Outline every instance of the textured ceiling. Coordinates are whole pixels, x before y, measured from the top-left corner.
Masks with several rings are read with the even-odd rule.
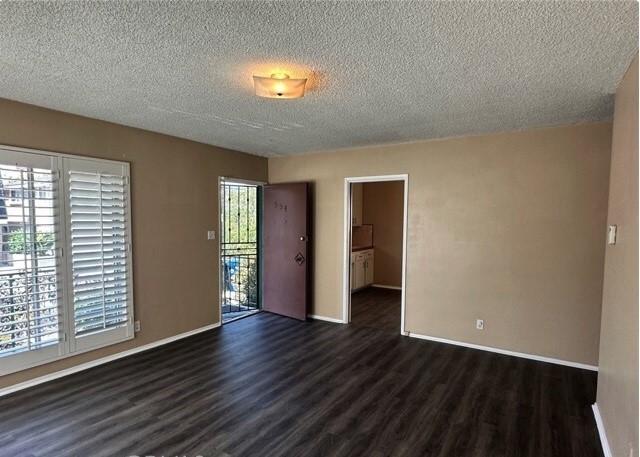
[[[0,1],[0,97],[7,98],[261,155],[277,155],[607,119],[612,115],[613,93],[638,46],[638,7],[636,2],[369,2],[105,2],[43,2],[33,3]],[[311,80],[307,97],[297,100],[263,100],[252,95],[252,74],[268,75],[275,70],[287,71],[293,77],[308,76]]]

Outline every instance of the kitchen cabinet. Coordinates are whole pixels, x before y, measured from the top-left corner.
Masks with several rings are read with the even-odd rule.
[[[354,268],[354,275],[355,279],[354,284],[354,288],[357,289],[361,288],[365,286],[365,260],[363,255],[359,254],[355,257]]]
[[[351,261],[351,291],[356,290],[372,285],[374,280],[374,253],[373,249],[368,249],[366,250],[352,252]]]
[[[364,252],[366,252],[364,264],[365,274],[365,286],[369,286],[373,284],[374,280],[374,255],[373,250],[369,250]]]

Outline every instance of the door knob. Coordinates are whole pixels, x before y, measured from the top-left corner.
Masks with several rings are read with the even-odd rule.
[[[306,237],[304,236],[300,236],[300,241],[306,241]]]

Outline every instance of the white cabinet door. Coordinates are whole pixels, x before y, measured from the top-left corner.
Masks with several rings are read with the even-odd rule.
[[[362,251],[352,253],[351,260],[351,269],[350,282],[352,291],[371,285],[374,281],[374,253],[372,249],[368,250]]]
[[[352,291],[356,289],[355,278],[355,261],[356,257],[353,253],[351,257],[350,278],[350,287],[351,291]]]
[[[365,257],[361,254],[357,254],[355,261],[355,267],[354,269],[355,273],[354,288],[359,289],[365,286]]]
[[[373,251],[366,251],[365,258],[365,285],[369,285],[373,284],[374,280],[374,256]]]

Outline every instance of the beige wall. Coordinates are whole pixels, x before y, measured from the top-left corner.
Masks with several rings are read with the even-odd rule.
[[[272,182],[312,180],[315,187],[315,271],[314,314],[341,319],[344,177],[409,173],[406,331],[590,364],[598,363],[598,353],[611,134],[610,122],[547,129],[411,143],[269,159],[269,177]],[[475,331],[475,318],[485,318],[485,331]]]
[[[219,321],[218,294],[218,242],[206,240],[206,231],[218,228],[217,216],[218,198],[217,180],[221,175],[266,181],[267,164],[265,159],[171,137],[0,99],[0,144],[25,147],[127,161],[131,163],[135,318],[141,321],[142,330],[133,340],[6,376],[0,378],[0,388],[73,365],[208,325]]]
[[[363,183],[351,183],[352,189],[352,225],[363,225]]]
[[[638,254],[638,65],[637,56],[617,90],[615,102],[609,200],[608,224],[618,225],[617,245],[607,246],[605,263],[599,374],[597,400],[613,456],[626,457],[630,455],[630,446],[634,449],[633,455],[637,456],[640,450],[638,442]]]
[[[403,239],[404,183],[400,181],[389,181],[387,182],[376,182],[363,184],[362,212],[363,224],[373,224],[374,242],[374,284],[400,287],[402,283],[402,243]]]

